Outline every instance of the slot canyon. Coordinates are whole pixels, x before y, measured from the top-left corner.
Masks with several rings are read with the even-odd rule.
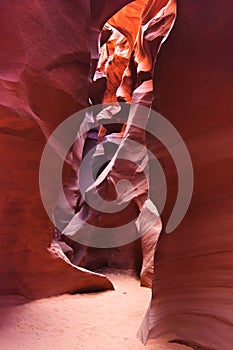
[[[0,2],[0,92],[1,194],[0,297],[0,350],[67,350],[117,350],[183,350],[233,350],[233,231],[232,210],[233,186],[232,51],[231,47],[233,7],[231,1],[169,0],[13,0]]]

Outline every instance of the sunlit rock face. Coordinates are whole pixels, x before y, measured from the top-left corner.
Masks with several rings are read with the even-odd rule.
[[[231,19],[232,8],[228,1],[217,2],[185,1],[179,0],[177,19],[168,39],[161,47],[154,73],[154,108],[174,125],[185,141],[190,153],[194,170],[194,191],[190,207],[183,221],[172,234],[161,234],[155,257],[155,271],[153,283],[153,300],[142,326],[141,335],[144,341],[162,334],[177,334],[169,339],[191,346],[194,349],[231,350],[233,341],[233,312],[232,303],[233,287],[232,270],[233,266],[232,257],[233,248],[232,223],[232,136],[233,126],[230,108],[232,103],[231,90],[231,67],[230,42],[232,18]],[[163,222],[166,223],[176,199],[177,183],[176,170],[165,150],[150,139],[153,150],[164,165],[169,189],[167,205],[162,215]]]
[[[152,72],[153,66],[156,60],[156,57],[162,41],[168,34],[173,24],[175,18],[176,12],[176,1],[174,0],[166,1],[168,0],[163,0],[157,1],[151,0],[147,2],[141,16],[140,26],[135,47],[135,60],[137,64],[137,72]]]
[[[108,26],[112,30],[112,34],[106,44],[102,47],[97,69],[96,75],[105,76],[107,81],[106,84],[106,88],[103,101],[105,103],[111,103],[117,101],[117,90],[121,84],[123,74],[127,67],[129,63],[130,56],[132,51],[129,45],[129,43],[125,36],[113,27]]]
[[[2,187],[1,208],[2,237],[1,242],[1,283],[0,288],[2,294],[20,294],[30,298],[42,297],[67,292],[112,288],[111,284],[105,277],[82,270],[70,264],[57,245],[50,246],[53,229],[43,208],[39,191],[39,163],[46,139],[57,126],[70,115],[88,105],[88,82],[90,78],[91,59],[95,58],[98,35],[93,39],[92,28],[99,30],[108,19],[130,1],[101,1],[101,6],[86,1],[60,2],[55,0],[51,2],[21,0],[23,1],[10,3],[4,2],[0,4],[1,18],[0,97],[1,131],[1,183]],[[59,194],[54,186],[52,174],[57,170],[52,161],[48,170],[48,191],[51,196],[50,210],[54,209]],[[72,168],[66,167],[66,179],[74,179]]]
[[[136,0],[124,7],[121,11],[117,12],[114,16],[110,18],[108,22],[115,28],[121,32],[127,39],[131,48],[131,50],[133,49],[138,32],[140,21],[141,15],[147,1],[145,0]]]
[[[139,28],[141,15],[146,3],[146,0],[136,0],[126,6],[109,19],[108,24],[113,32],[107,43],[101,50],[101,55],[99,61],[99,66],[97,70],[105,73],[107,77],[107,86],[104,97],[104,103],[117,101],[117,98],[121,98],[126,102],[130,103],[132,100],[132,80],[129,67],[130,58],[135,46],[135,42],[137,37]]]
[[[62,233],[62,239],[74,250],[73,263],[91,269],[106,267],[113,267],[123,269],[133,269],[140,273],[141,284],[150,288],[153,271],[153,257],[156,244],[161,228],[161,222],[157,214],[152,214],[148,208],[145,209],[143,205],[148,196],[148,185],[145,173],[149,174],[149,160],[145,143],[145,133],[129,124],[139,123],[141,130],[145,129],[148,119],[148,113],[152,103],[152,91],[151,66],[150,69],[150,78],[139,81],[130,98],[133,104],[128,117],[128,113],[120,112],[121,117],[111,114],[108,108],[104,108],[100,115],[95,116],[101,125],[101,119],[109,118],[113,123],[119,118],[127,120],[129,125],[124,132],[116,134],[113,129],[105,140],[101,140],[101,144],[107,144],[108,140],[113,143],[121,143],[113,160],[91,187],[87,189],[85,194],[86,198],[97,198],[100,192],[106,201],[111,201],[118,197],[118,203],[129,203],[123,212],[118,209],[116,213],[107,213],[101,203],[96,210],[86,203],[82,204]],[[105,45],[101,50],[101,54],[94,80],[106,74],[107,78],[107,85],[104,97],[104,102],[116,102],[118,97],[126,97],[118,93],[118,86],[124,79],[123,73],[129,61],[133,48],[132,42],[137,39],[136,44],[143,39],[144,34],[137,38],[137,32],[142,23],[140,18],[143,10],[144,2],[138,1],[127,6],[110,20],[112,34]],[[158,42],[162,41],[170,28],[172,21],[167,21],[166,10],[157,19],[157,28],[160,28]],[[96,247],[93,237],[97,237],[98,228],[106,231],[106,243],[112,235],[113,247],[105,246]],[[133,194],[127,189],[118,196],[116,191],[118,180],[127,179],[134,187]],[[132,243],[116,246],[117,234],[124,237],[136,235]],[[157,219],[153,227],[148,228],[145,222],[151,220],[151,216]],[[142,145],[141,149],[130,144],[130,140]],[[138,50],[143,50],[144,56],[148,55],[143,43]],[[131,32],[128,27],[130,22],[136,23]],[[85,239],[86,244],[82,243],[82,237],[90,237],[89,241]],[[127,223],[132,223],[130,228],[123,228]],[[157,32],[153,37],[149,42],[157,38]],[[132,222],[139,216],[136,225]],[[140,106],[146,107],[143,112]],[[141,239],[136,238],[144,234]],[[133,80],[129,73],[128,78]],[[174,20],[175,11],[172,12]],[[129,160],[122,161],[125,157]],[[87,116],[83,123],[87,122]],[[101,134],[101,138],[105,135]]]

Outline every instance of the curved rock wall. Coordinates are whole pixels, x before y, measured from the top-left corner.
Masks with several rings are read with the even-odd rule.
[[[126,268],[142,263],[141,278],[143,285],[150,285],[153,271],[152,252],[156,248],[152,301],[139,333],[143,341],[165,334],[175,334],[170,340],[189,345],[195,349],[231,350],[233,341],[232,276],[232,253],[233,249],[231,208],[232,200],[232,118],[229,107],[231,103],[231,67],[230,42],[232,7],[228,0],[220,2],[193,0],[178,0],[178,17],[167,41],[160,47],[162,41],[169,31],[175,17],[175,1],[148,0],[139,22],[138,7],[144,2],[138,0],[129,6],[137,12],[137,24],[140,28],[135,47],[135,57],[138,75],[137,88],[134,92],[133,100],[138,106],[130,111],[130,121],[140,116],[140,105],[152,106],[152,91],[154,95],[153,107],[173,124],[182,136],[189,150],[194,167],[195,185],[191,206],[179,227],[170,235],[162,233],[156,245],[162,227],[159,219],[151,231],[147,225],[152,213],[142,205],[149,189],[140,171],[136,175],[134,184],[140,186],[127,210],[127,219],[140,216],[132,230],[133,234],[143,229],[147,234],[141,240],[127,246],[106,251],[81,248],[75,259],[84,266],[94,267],[108,260]],[[1,143],[1,213],[2,233],[1,237],[0,294],[19,294],[32,299],[67,292],[94,290],[112,288],[112,284],[105,277],[72,265],[55,242],[51,245],[53,228],[48,219],[41,202],[38,181],[39,163],[46,139],[61,122],[73,113],[88,105],[89,83],[95,71],[99,54],[99,37],[101,28],[108,19],[130,1],[82,1],[62,2],[55,0],[49,2],[24,0],[0,3],[1,23],[0,89]],[[132,139],[148,145],[160,161],[166,173],[168,185],[168,199],[161,218],[165,224],[177,197],[177,176],[175,167],[166,150],[150,136],[138,133],[136,129],[128,127],[119,151],[137,157],[127,144]],[[132,180],[131,169],[117,159],[98,181],[99,189],[111,199],[115,196],[116,182],[123,177]],[[108,227],[118,222],[119,217],[92,211],[84,207],[87,222],[95,223],[101,227]],[[52,212],[58,199],[59,194],[53,184],[52,174],[57,170],[52,162],[48,170],[48,187],[53,199],[50,204]],[[129,32],[118,23],[118,15],[109,22],[126,36],[132,50],[136,32]],[[70,184],[74,178],[74,167],[66,165],[65,176]],[[76,231],[69,225],[66,232],[71,241]],[[138,157],[145,161],[148,155],[142,152]],[[120,13],[128,17],[126,8]],[[83,147],[76,157],[81,159]],[[96,194],[92,187],[88,194]],[[152,66],[157,59],[154,72]],[[121,201],[127,201],[126,194]],[[153,181],[150,190],[153,193]]]
[[[92,25],[99,30],[106,20],[130,1],[101,1],[101,8],[93,2],[79,0],[68,2],[62,2],[55,0],[47,2],[22,0],[23,1],[1,2],[0,6],[1,20],[1,32],[0,43],[1,49],[0,66],[1,162],[2,167],[1,176],[2,193],[1,198],[1,221],[2,225],[1,246],[1,279],[0,290],[1,294],[20,294],[30,298],[42,297],[67,292],[112,288],[112,284],[103,276],[80,269],[70,264],[56,243],[51,247],[51,242],[53,227],[49,228],[50,224],[41,202],[38,179],[40,159],[46,139],[57,126],[70,115],[86,106],[88,102],[88,84],[90,76],[90,66],[93,55],[93,36],[90,29]],[[53,173],[57,170],[52,162],[48,171],[48,191],[52,193],[51,211],[53,210],[59,194],[53,184]],[[72,170],[68,168],[67,173],[68,179]],[[98,18],[93,17],[97,12]]]
[[[207,1],[178,0],[178,13],[175,25],[169,37],[162,47],[155,67],[154,82],[154,108],[174,125],[185,141],[190,153],[194,170],[194,191],[190,207],[183,221],[172,234],[161,234],[155,257],[155,270],[153,282],[153,298],[140,332],[143,341],[165,334],[177,334],[169,339],[191,346],[194,349],[231,350],[233,341],[233,309],[232,304],[233,286],[232,271],[233,267],[232,256],[233,251],[232,218],[232,141],[233,123],[230,108],[232,104],[232,64],[230,43],[232,20],[232,5],[227,0],[219,2]],[[163,165],[167,176],[169,194],[167,204],[161,218],[166,223],[175,201],[177,188],[177,177],[174,165],[164,149],[150,138],[153,150]]]
[[[149,230],[145,224],[145,217],[151,218],[147,210],[143,210],[143,204],[148,195],[148,184],[144,175],[148,170],[149,160],[145,143],[145,133],[141,131],[146,127],[149,109],[153,103],[151,66],[143,72],[139,63],[145,62],[152,53],[157,54],[160,43],[167,34],[175,18],[175,4],[173,0],[164,5],[160,3],[162,10],[157,13],[154,9],[149,22],[137,38],[136,44],[138,53],[142,48],[144,56],[138,59],[138,74],[148,74],[149,78],[138,80],[137,87],[133,93],[132,99],[133,105],[130,111],[126,129],[118,150],[112,161],[107,168],[95,182],[95,183],[86,190],[85,196],[91,198],[98,198],[98,193],[102,193],[105,200],[112,200],[116,193],[116,186],[119,180],[126,179],[134,185],[134,192],[130,193],[127,189],[117,199],[119,203],[131,202],[124,211],[109,214],[104,211],[104,205],[99,204],[97,211],[85,203],[69,223],[63,232],[63,240],[73,248],[74,252],[73,262],[78,265],[93,269],[106,266],[128,269],[133,268],[140,272],[142,285],[150,287],[153,270],[153,257],[156,244],[161,228],[161,222],[157,217],[157,224]],[[113,241],[120,234],[124,237],[141,234],[140,239],[128,245],[104,249],[96,249],[94,238],[99,236],[90,225],[96,226],[95,231],[100,227],[104,229],[110,228],[105,234],[112,237]],[[129,38],[128,18],[137,19],[136,28],[143,26],[144,16],[139,20],[140,13],[138,6],[140,2],[136,2],[121,11],[109,21],[112,25],[116,25],[119,31]],[[123,72],[119,73],[112,60],[107,68],[107,77],[112,95],[108,93],[110,97],[109,102],[114,102],[116,98],[116,88],[111,86],[115,82],[119,82],[119,78]],[[113,122],[118,117],[111,114],[107,107],[100,113],[103,119],[108,118]],[[122,226],[130,222],[132,223],[130,228],[117,228],[115,233],[112,232],[118,222]],[[83,237],[90,237],[87,246],[79,247]],[[114,45],[109,44],[108,49],[109,54],[114,49]],[[122,138],[123,134],[118,136],[113,133],[111,138]],[[130,123],[138,125],[141,129],[130,127]],[[136,226],[131,222],[139,215]],[[137,36],[132,32],[129,42]],[[131,149],[130,143],[131,139],[135,142]],[[136,4],[135,10],[132,16],[131,11]],[[117,45],[119,34],[115,34]],[[100,116],[95,116],[98,120],[101,125]],[[121,14],[126,21],[119,19]],[[148,107],[144,111],[140,106]],[[152,5],[148,3],[145,10]],[[141,150],[138,144],[143,145]],[[102,67],[102,56],[100,66]],[[125,157],[127,161],[122,161]],[[81,224],[79,222],[85,218]],[[156,30],[153,35],[154,27]]]

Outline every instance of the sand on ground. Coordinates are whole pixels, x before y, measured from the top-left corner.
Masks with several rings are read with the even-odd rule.
[[[139,282],[135,277],[124,274],[108,274],[108,276],[114,284],[116,290],[97,293],[91,293],[70,295],[66,294],[60,296],[43,299],[20,305],[10,305],[16,301],[10,298],[0,299],[4,303],[8,302],[8,305],[0,309],[0,350],[105,350],[175,350],[188,349],[187,347],[175,344],[168,343],[163,339],[149,341],[146,347],[137,339],[137,332],[149,303],[151,295],[151,289],[140,287]]]

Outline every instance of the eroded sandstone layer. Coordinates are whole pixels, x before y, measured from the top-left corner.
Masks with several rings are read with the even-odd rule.
[[[73,248],[74,254],[73,262],[78,265],[92,269],[104,267],[112,267],[128,269],[133,269],[140,273],[142,285],[150,287],[153,270],[153,255],[161,228],[161,223],[157,212],[148,216],[148,211],[143,209],[144,203],[149,196],[149,160],[145,132],[153,97],[152,71],[153,63],[162,41],[168,33],[175,19],[176,7],[174,1],[161,2],[154,6],[153,2],[148,2],[144,9],[142,1],[137,1],[127,6],[108,21],[113,27],[111,36],[101,51],[101,55],[97,68],[96,77],[100,74],[106,74],[107,80],[104,102],[116,102],[119,98],[133,103],[129,112],[122,107],[122,111],[118,113],[105,105],[98,115],[93,115],[92,120],[97,119],[100,125],[105,120],[111,120],[113,125],[121,118],[127,122],[127,126],[120,132],[105,126],[105,133],[101,133],[99,146],[105,149],[108,143],[119,144],[119,149],[108,159],[109,154],[105,154],[106,158],[110,163],[97,179],[86,189],[85,197],[91,199],[91,203],[83,203],[63,231],[62,239]],[[129,181],[133,187],[133,193],[128,187],[118,196],[117,183],[123,179]],[[107,212],[111,204],[117,197],[118,207],[123,204],[127,205],[126,209]],[[105,232],[105,240],[100,246],[98,239]],[[126,88],[126,76],[131,82],[131,90]],[[153,227],[148,228],[146,224],[145,212],[147,220],[151,221]],[[102,204],[98,197],[99,192],[107,203]],[[129,31],[129,22],[134,24],[134,30]],[[89,123],[87,114],[83,123]],[[133,73],[136,77],[136,81],[133,86]],[[95,154],[90,162],[95,162]],[[94,209],[91,204],[98,204]],[[106,133],[110,134],[102,140]],[[117,239],[121,236],[127,239]],[[153,226],[153,214],[155,221]],[[133,221],[138,217],[137,222]],[[79,174],[79,178],[84,175]]]
[[[195,181],[193,196],[190,207],[183,221],[172,234],[161,234],[155,257],[155,272],[153,282],[153,298],[140,332],[142,339],[154,338],[166,333],[175,333],[177,342],[189,345],[194,349],[231,350],[233,341],[233,310],[232,306],[233,284],[232,271],[233,267],[232,256],[233,249],[232,222],[232,138],[233,126],[230,108],[232,104],[232,64],[230,43],[232,20],[232,5],[227,1],[216,2],[210,1],[185,1],[179,0],[177,20],[169,37],[162,47],[155,67],[154,82],[154,108],[172,122],[183,138],[189,150],[193,164]],[[169,192],[167,205],[162,215],[165,225],[174,204],[178,188],[176,170],[165,150],[150,138],[153,150],[165,167]]]
[[[232,121],[229,107],[231,103],[231,68],[230,41],[232,8],[229,1],[216,2],[210,1],[178,0],[177,20],[167,40],[163,42],[174,23],[176,12],[176,0],[137,0],[113,16],[117,11],[132,1],[84,1],[62,2],[55,0],[51,2],[23,0],[0,4],[1,22],[0,93],[1,137],[1,220],[2,226],[1,245],[1,294],[19,294],[32,299],[66,292],[98,290],[112,288],[112,284],[104,277],[73,265],[62,252],[58,243],[51,244],[54,229],[45,212],[40,197],[38,177],[41,156],[46,140],[58,125],[69,116],[88,105],[88,97],[94,103],[123,101],[135,103],[129,114],[123,115],[120,130],[100,127],[99,135],[85,135],[68,154],[71,161],[65,165],[64,174],[70,206],[63,235],[74,252],[74,264],[92,268],[110,266],[135,269],[140,272],[142,284],[149,286],[154,273],[152,302],[141,328],[140,335],[144,342],[165,333],[175,333],[171,340],[189,345],[196,349],[231,350],[233,341],[232,276],[232,219],[230,211],[232,198]],[[148,156],[147,147],[156,155],[164,170],[168,185],[168,198],[161,218],[165,228],[176,198],[178,188],[176,168],[166,149],[154,138],[129,125],[121,127],[125,121],[139,121],[144,129],[150,114],[142,113],[141,106],[152,107],[168,119],[178,131],[188,147],[194,167],[195,185],[191,205],[184,220],[173,233],[160,235],[162,221],[144,203],[149,193],[156,205],[156,192],[152,177],[149,188],[143,173],[151,174],[153,167]],[[110,142],[120,145],[118,154],[130,156],[131,160],[142,164],[140,169],[130,162],[125,163],[116,158],[95,182],[99,186],[89,188],[86,194],[94,197],[99,190],[107,200],[115,200],[117,183],[121,179],[129,179],[135,188],[133,194],[126,190],[118,199],[122,204],[131,201],[124,214],[110,215],[100,210],[94,210],[78,199],[76,175],[85,152],[85,143],[89,136],[89,141],[100,145]],[[126,246],[109,249],[79,246],[75,235],[90,233],[86,222],[101,228],[113,227],[139,217],[131,228],[130,234],[147,233],[142,238]],[[59,193],[53,181],[53,174],[57,171],[55,158],[48,167],[47,183],[50,213],[57,206],[58,218],[63,210],[63,202],[59,203]],[[132,140],[145,146],[136,150],[129,145]],[[106,26],[100,39],[100,30],[108,19],[111,27]],[[148,222],[156,216],[156,224],[148,229]],[[85,219],[82,226],[77,226],[79,216]],[[103,64],[98,64],[101,44]],[[103,74],[101,80],[94,78],[95,73]],[[153,267],[153,257],[155,248],[155,273]],[[150,117],[151,128],[157,126]],[[86,121],[84,114],[78,122]],[[103,108],[102,118],[106,116]],[[133,30],[128,29],[133,23]]]
[[[38,177],[40,159],[46,139],[60,123],[73,113],[87,106],[91,65],[91,60],[95,59],[98,35],[103,24],[117,11],[131,1],[103,1],[99,3],[79,0],[70,2],[51,1],[47,2],[23,0],[19,2],[15,1],[8,3],[3,1],[0,5],[1,19],[0,96],[1,128],[1,184],[2,188],[1,203],[1,222],[2,226],[1,245],[1,282],[0,286],[2,294],[20,294],[30,298],[41,297],[67,292],[112,288],[112,284],[103,276],[80,269],[69,263],[57,244],[51,247],[53,227],[49,228],[50,224],[41,202]],[[52,161],[48,169],[48,192],[51,192],[51,211],[54,210],[59,194],[53,183],[53,174],[57,170]],[[68,166],[66,179],[74,179],[72,168]]]

